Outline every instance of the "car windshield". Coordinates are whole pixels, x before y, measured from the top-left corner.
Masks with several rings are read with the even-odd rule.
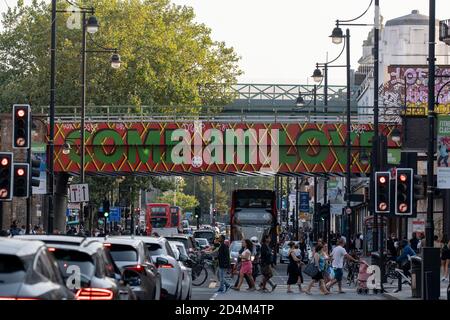
[[[72,275],[73,273],[77,271],[74,266],[79,267],[80,273],[90,278],[94,275],[95,271],[95,266],[91,256],[85,253],[74,250],[58,249],[54,249],[56,250],[52,253],[57,261],[58,266],[64,279],[66,279]]]
[[[22,260],[18,257],[14,255],[10,255],[0,254],[0,286],[4,284],[15,283],[24,281],[26,273],[26,266]]]
[[[150,256],[155,256],[162,255],[166,254],[165,251],[160,244],[154,243],[147,243],[146,246],[149,252]]]
[[[200,245],[208,245],[208,240],[206,239],[198,238],[200,239],[196,239]]]
[[[115,261],[137,261],[138,259],[137,251],[131,246],[129,245],[116,244],[112,244],[110,248],[110,251],[111,255]]]
[[[161,217],[162,218],[158,218],[153,217],[151,220],[152,227],[157,228],[162,228],[166,227],[167,223],[167,218]]]
[[[239,251],[242,247],[242,243],[239,241],[235,242],[234,242],[231,244],[230,251]]]
[[[176,245],[176,247],[180,252],[181,254],[186,255],[187,255],[186,251],[184,247],[185,246],[180,245]]]
[[[183,243],[183,244],[187,250],[188,246],[188,239],[184,238],[168,237],[165,238],[169,241],[177,241]]]
[[[197,238],[203,238],[207,239],[208,242],[211,243],[213,242],[215,237],[215,233],[211,231],[198,231],[194,232],[194,237]]]

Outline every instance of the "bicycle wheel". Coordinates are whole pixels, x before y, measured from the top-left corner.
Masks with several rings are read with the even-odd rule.
[[[200,286],[205,283],[206,279],[207,281],[208,273],[205,267],[201,265],[196,265],[192,270],[192,285],[196,286]]]

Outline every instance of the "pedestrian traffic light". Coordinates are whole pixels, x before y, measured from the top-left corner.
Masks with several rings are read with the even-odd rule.
[[[10,152],[1,152],[0,155],[0,201],[11,201],[13,196],[13,191],[12,193],[13,185],[13,154]]]
[[[376,185],[375,190],[375,213],[390,213],[390,172],[375,172],[375,181]]]
[[[26,149],[30,148],[31,132],[31,111],[29,105],[13,105],[13,135],[12,144],[13,148],[20,149]]]
[[[412,215],[412,211],[413,207],[412,205],[413,197],[413,169],[409,168],[400,168],[402,169],[397,169],[397,173],[395,185],[396,194],[395,201],[395,215]]]
[[[29,187],[30,189],[29,183],[30,175],[29,168],[29,164],[25,163],[14,163],[13,168],[13,196],[18,197],[29,197]]]
[[[415,202],[417,200],[425,199],[425,194],[424,190],[423,179],[421,175],[414,175],[413,180],[414,198]]]

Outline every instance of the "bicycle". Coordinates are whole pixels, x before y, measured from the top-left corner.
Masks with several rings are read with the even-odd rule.
[[[212,270],[215,275],[216,272],[215,267],[213,261],[209,256],[205,254],[201,254],[200,256],[194,256],[191,258],[192,280],[192,285],[196,286],[200,286],[204,284],[208,278],[208,273],[207,266],[209,266]]]
[[[353,262],[349,261],[347,265],[348,272],[347,277],[347,285],[350,286],[354,285],[355,286],[357,285],[359,270],[360,264],[359,260],[358,262]]]

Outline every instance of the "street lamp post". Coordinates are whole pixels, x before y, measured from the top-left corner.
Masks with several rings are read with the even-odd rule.
[[[345,39],[346,53],[346,75],[347,81],[346,114],[347,112],[346,127],[347,132],[346,139],[347,157],[346,172],[346,204],[347,208],[350,208],[351,202],[350,203],[351,187],[351,164],[352,160],[351,153],[351,85],[351,72],[350,49],[350,32],[349,28],[346,29],[345,36],[340,26],[374,26],[370,24],[364,24],[350,23],[357,20],[366,14],[370,8],[374,0],[371,0],[368,8],[359,16],[353,19],[347,20],[336,20],[336,26],[333,30],[331,36],[332,42],[335,44],[341,44],[344,38]],[[350,215],[346,214],[346,236],[349,241],[351,233],[350,226]],[[355,219],[355,214],[352,209],[351,215],[354,221]]]

